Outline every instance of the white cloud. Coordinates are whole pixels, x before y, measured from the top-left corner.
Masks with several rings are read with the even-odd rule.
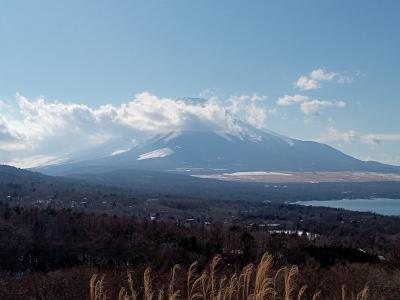
[[[72,159],[85,154],[89,157],[109,155],[117,150],[132,148],[140,139],[150,135],[177,130],[211,130],[242,134],[247,128],[241,124],[250,124],[258,128],[266,128],[266,123],[269,111],[265,104],[266,97],[255,94],[230,97],[223,101],[214,96],[201,101],[188,101],[184,99],[173,99],[160,97],[146,92],[135,95],[133,100],[118,106],[109,104],[94,108],[82,104],[66,103],[59,101],[48,101],[42,97],[35,100],[31,100],[21,95],[17,95],[17,107],[0,110],[0,163],[7,163],[22,166],[47,163],[53,161]]]
[[[360,137],[358,133],[354,130],[350,130],[346,132],[341,132],[335,128],[331,127],[330,127],[324,135],[316,140],[319,142],[325,143],[340,142],[353,143],[359,141]]]
[[[10,129],[7,121],[4,117],[0,115],[0,151],[9,151],[20,150],[25,149],[25,145],[20,143],[18,136],[12,133]]]
[[[319,81],[328,81],[332,80],[340,74],[334,72],[330,72],[324,69],[316,69],[312,71],[309,76],[313,79]]]
[[[297,95],[286,95],[278,99],[277,104],[283,106],[288,106],[293,104],[300,103],[307,101],[308,101],[311,99],[307,96],[301,95],[295,94]]]
[[[320,68],[312,71],[306,75],[301,75],[295,84],[295,87],[302,90],[313,90],[318,89],[322,87],[321,83],[324,82],[335,81],[341,83],[351,82],[353,80],[349,77],[341,74],[340,73],[327,71],[328,70]]]
[[[301,107],[301,111],[306,115],[314,115],[319,113],[319,112],[322,108],[331,107],[343,108],[346,107],[346,103],[342,101],[333,102],[329,101],[323,101],[315,99],[310,101],[302,102],[300,106]]]
[[[321,137],[316,139],[316,141],[326,143],[342,143],[340,142],[349,143],[359,143],[371,145],[377,145],[382,144],[385,142],[400,142],[400,133],[382,134],[360,134],[353,130],[349,130],[347,131],[341,132],[335,128],[330,127],[325,134]]]
[[[397,133],[393,134],[367,134],[362,136],[362,141],[367,144],[381,144],[385,142],[396,142],[400,141],[400,133]]]
[[[302,75],[297,81],[295,84],[296,88],[298,88],[302,90],[311,90],[318,89],[320,86],[318,82],[318,81],[315,80],[310,78],[307,76]]]
[[[342,108],[346,107],[346,103],[343,101],[337,101],[335,102],[323,100],[313,99],[307,96],[301,95],[295,94],[297,95],[286,95],[277,99],[277,104],[281,106],[288,106],[296,104],[299,104],[302,112],[306,115],[315,115],[319,114],[320,110],[327,107],[333,107]]]

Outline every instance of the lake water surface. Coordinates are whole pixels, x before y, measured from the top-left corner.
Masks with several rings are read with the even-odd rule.
[[[297,204],[309,206],[315,206],[337,208],[341,208],[354,211],[367,212],[372,212],[384,215],[400,216],[400,199],[376,198],[371,199],[354,199],[332,200],[320,201],[316,200],[310,201],[299,201],[294,204]]]

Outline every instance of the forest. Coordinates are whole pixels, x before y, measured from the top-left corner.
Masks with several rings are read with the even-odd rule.
[[[0,299],[90,299],[90,280],[94,274],[105,278],[102,283],[109,299],[117,299],[121,287],[126,286],[128,274],[141,274],[150,267],[155,277],[153,284],[165,288],[172,269],[176,263],[186,270],[196,260],[199,269],[205,268],[217,254],[225,267],[218,270],[228,277],[250,263],[256,264],[267,252],[271,257],[271,270],[278,271],[281,266],[298,266],[298,275],[293,283],[298,287],[308,285],[303,297],[310,297],[319,290],[321,299],[334,299],[340,296],[343,285],[349,293],[356,294],[368,286],[370,299],[395,299],[400,292],[400,245],[395,238],[386,251],[374,252],[381,240],[389,241],[392,234],[378,231],[370,232],[368,240],[361,230],[352,232],[352,244],[344,245],[339,234],[327,232],[313,236],[300,235],[295,232],[287,234],[266,230],[262,227],[216,222],[212,224],[199,222],[181,222],[177,220],[155,220],[113,215],[75,212],[70,209],[63,210],[14,207],[2,204],[0,208],[0,271]],[[137,275],[135,285],[141,287],[142,277]],[[357,248],[361,243],[369,248]],[[186,286],[181,282],[181,291]]]

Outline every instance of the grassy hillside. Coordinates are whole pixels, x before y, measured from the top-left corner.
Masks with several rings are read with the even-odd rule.
[[[335,294],[341,293],[339,297],[334,299],[348,300],[367,300],[369,293],[368,286],[362,288],[360,292],[348,292],[344,284],[339,291],[331,291],[330,296],[320,290],[312,291],[304,284],[300,284],[298,276],[299,270],[297,266],[284,266],[274,270],[273,257],[265,253],[257,265],[247,264],[241,271],[228,273],[219,267],[221,256],[215,256],[209,266],[198,272],[198,266],[197,262],[192,263],[186,272],[180,272],[181,267],[177,264],[172,268],[169,283],[154,284],[150,268],[145,269],[140,286],[136,288],[134,274],[128,271],[127,282],[119,291],[118,300],[135,300],[139,299],[150,300],[161,300],[165,299],[172,300],[182,299],[191,300],[199,299],[206,300],[281,300],[330,299]],[[90,300],[104,300],[108,299],[104,281],[106,279],[95,274],[90,281]]]

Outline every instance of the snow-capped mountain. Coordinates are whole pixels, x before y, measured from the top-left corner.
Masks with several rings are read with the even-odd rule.
[[[88,172],[95,172],[125,168],[160,171],[181,172],[189,174],[206,174],[245,171],[359,171],[398,172],[400,168],[373,162],[366,162],[356,159],[337,150],[327,145],[315,142],[293,139],[275,133],[248,127],[241,132],[234,134],[225,132],[207,131],[177,131],[155,136],[139,144],[131,150],[115,150],[113,155],[99,159],[91,160],[70,164],[41,168],[40,171],[49,174],[66,174]]]

